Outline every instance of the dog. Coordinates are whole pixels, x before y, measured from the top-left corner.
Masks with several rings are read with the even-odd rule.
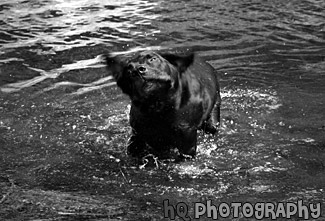
[[[197,146],[197,130],[200,129],[207,133],[216,134],[220,121],[220,110],[221,100],[220,93],[219,78],[213,67],[193,53],[185,55],[180,55],[168,53],[158,53],[151,51],[139,52],[127,59],[119,59],[112,56],[110,54],[106,56],[107,69],[111,72],[122,92],[128,95],[131,99],[130,122],[132,129],[132,133],[127,146],[127,153],[132,156],[139,156],[148,145],[156,152],[168,151],[172,148],[177,148],[182,155],[188,155],[195,158]]]

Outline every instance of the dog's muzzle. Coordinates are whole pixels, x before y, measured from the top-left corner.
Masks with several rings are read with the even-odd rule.
[[[129,65],[128,63],[127,69],[129,74],[131,74],[131,76],[138,77],[139,77],[144,80],[146,79],[144,77],[147,71],[147,70],[144,66],[138,65],[131,63]]]

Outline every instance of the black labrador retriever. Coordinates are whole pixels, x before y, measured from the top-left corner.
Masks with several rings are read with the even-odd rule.
[[[106,56],[107,67],[117,81],[117,85],[121,88],[123,92],[129,96],[132,102],[130,114],[130,122],[132,129],[132,134],[129,141],[127,150],[130,155],[135,156],[139,156],[148,144],[154,151],[161,152],[177,147],[181,154],[189,155],[193,157],[196,155],[197,141],[197,130],[201,129],[208,133],[215,134],[220,121],[220,106],[221,102],[219,82],[217,74],[213,67],[193,54],[186,55],[164,54],[156,53],[152,51],[146,51],[137,53],[129,59],[119,59],[115,58],[110,55]]]

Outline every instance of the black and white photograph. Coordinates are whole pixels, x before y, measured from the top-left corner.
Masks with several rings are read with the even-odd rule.
[[[267,220],[325,220],[325,0],[50,0],[0,0],[0,221],[102,221],[106,220],[157,221],[223,220],[240,221]]]

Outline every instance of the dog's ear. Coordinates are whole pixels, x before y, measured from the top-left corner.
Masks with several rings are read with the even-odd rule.
[[[188,55],[183,55],[165,54],[159,54],[170,63],[176,67],[180,73],[181,73],[185,72],[188,67],[193,63],[194,59],[194,53],[192,53]]]
[[[112,76],[114,77],[116,81],[118,86],[122,89],[123,93],[125,93],[129,95],[131,94],[131,90],[129,80],[127,77],[128,76],[124,74],[125,63],[114,57],[110,54],[109,54],[105,56],[106,63],[107,65],[106,67],[109,72],[111,72]]]
[[[106,67],[109,72],[111,72],[111,73],[116,80],[117,82],[122,76],[123,66],[121,62],[115,57],[114,57],[110,54],[109,54],[105,56],[106,64],[107,65]]]

